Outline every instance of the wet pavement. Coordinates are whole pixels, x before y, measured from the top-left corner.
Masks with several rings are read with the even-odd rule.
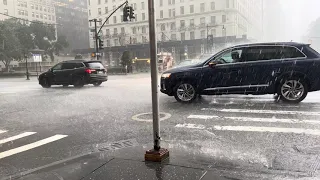
[[[0,79],[0,175],[4,177],[44,166],[54,162],[89,152],[106,151],[113,149],[122,149],[126,143],[122,146],[109,146],[114,142],[123,142],[134,138],[134,145],[144,145],[152,142],[152,121],[137,121],[133,116],[151,111],[151,91],[149,74],[123,76],[110,76],[110,80],[100,87],[86,86],[80,90],[72,87],[65,88],[58,86],[47,89],[40,88],[35,79],[28,81],[22,79],[6,80]],[[210,164],[212,168],[250,168],[277,172],[281,171],[287,174],[298,173],[297,177],[318,177],[320,146],[320,92],[308,93],[307,98],[299,104],[287,104],[280,102],[275,102],[272,95],[254,96],[231,95],[227,96],[203,96],[191,104],[183,104],[176,102],[174,98],[160,93],[160,111],[171,116],[161,121],[161,134],[164,145],[169,149],[178,149],[188,152],[190,158],[203,156],[203,162]],[[138,117],[149,119],[149,115],[144,114]],[[142,150],[140,156],[145,155]]]

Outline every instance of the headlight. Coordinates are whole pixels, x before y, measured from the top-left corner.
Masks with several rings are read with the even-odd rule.
[[[160,76],[163,78],[169,78],[171,74],[172,73],[165,73]]]

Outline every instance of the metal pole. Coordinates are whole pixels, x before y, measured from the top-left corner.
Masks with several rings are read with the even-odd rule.
[[[38,78],[38,67],[37,69],[38,66],[36,61],[35,65],[36,63],[36,72]]]
[[[158,79],[157,58],[157,51],[156,32],[155,26],[156,22],[155,15],[155,11],[154,0],[148,0],[148,4],[149,24],[149,29],[150,49],[150,56],[151,76],[152,97],[152,102],[153,122],[153,128],[154,144],[154,148],[155,152],[160,150],[160,132],[159,111],[159,107],[158,100],[159,102],[158,95]]]
[[[208,53],[208,35],[209,27],[207,23],[207,38],[206,49],[206,53]]]
[[[99,50],[98,43],[98,39],[97,24],[97,19],[94,19],[95,31],[95,43],[96,49],[95,47],[96,53],[96,59],[99,60],[99,55],[98,57]]]
[[[29,76],[28,65],[28,60],[26,59],[28,59],[26,54],[25,53],[26,67],[26,73],[27,79],[25,80],[30,80]]]

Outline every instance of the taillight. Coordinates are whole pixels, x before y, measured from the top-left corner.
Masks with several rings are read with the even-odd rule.
[[[85,69],[85,73],[86,71],[88,74],[92,74],[91,73],[96,71],[97,70],[89,69]]]

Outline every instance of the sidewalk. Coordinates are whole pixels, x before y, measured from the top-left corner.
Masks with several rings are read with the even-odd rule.
[[[301,172],[293,172],[274,170],[258,167],[253,167],[249,165],[237,165],[224,161],[193,152],[180,149],[170,148],[170,157],[162,163],[148,162],[144,162],[144,153],[151,144],[144,146],[134,146],[116,150],[108,150],[67,159],[42,167],[5,178],[2,180],[13,179],[33,180],[38,179],[65,179],[72,180],[80,179],[101,180],[99,179],[116,180],[120,179],[129,180],[151,180],[155,179],[162,180],[179,180],[183,179],[192,180],[221,180],[252,179],[317,179]],[[164,147],[170,147],[170,145],[164,143]]]

